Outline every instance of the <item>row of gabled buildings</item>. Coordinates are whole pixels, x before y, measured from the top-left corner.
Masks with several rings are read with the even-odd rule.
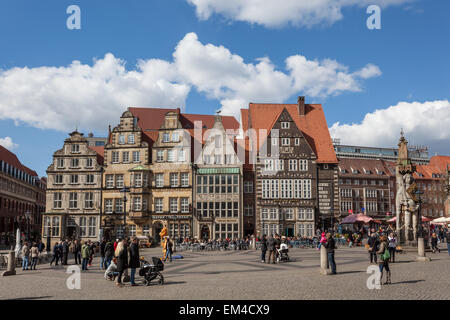
[[[23,164],[14,153],[0,145],[0,245],[10,245],[13,241],[17,227],[20,228],[23,234],[25,239],[37,239],[40,235],[41,219],[41,215],[45,210],[45,200],[46,178],[40,178],[36,172]]]
[[[48,173],[47,205],[43,220],[42,235],[55,241],[64,238],[76,238],[97,239],[101,236],[122,237],[126,225],[126,235],[147,235],[157,239],[162,228],[167,225],[170,236],[177,238],[191,237],[206,238],[238,238],[253,234],[258,235],[274,233],[312,236],[318,226],[328,225],[333,222],[333,215],[339,212],[338,181],[338,163],[329,133],[322,106],[317,104],[305,104],[304,97],[299,97],[297,104],[250,104],[248,109],[241,109],[241,123],[231,116],[186,114],[177,109],[130,108],[122,114],[119,125],[110,130],[105,146],[92,146],[84,135],[76,131],[70,134],[62,149],[55,152]]]
[[[304,97],[299,97],[296,104],[262,104],[250,103],[248,109],[241,109],[241,123],[231,116],[187,114],[178,109],[144,108],[130,108],[120,116],[120,123],[109,131],[108,137],[103,140],[74,131],[65,142],[63,148],[54,153],[53,161],[48,170],[47,206],[43,219],[42,235],[55,241],[64,238],[79,238],[96,240],[100,237],[120,237],[124,235],[146,235],[158,239],[162,227],[167,226],[170,236],[177,238],[193,237],[202,238],[238,238],[246,236],[277,233],[289,236],[312,236],[317,229],[332,226],[349,213],[365,213],[379,220],[388,219],[395,211],[395,162],[390,158],[366,158],[351,154],[349,147],[337,157],[331,140],[322,106],[318,104],[305,104]],[[430,164],[420,164],[414,177],[424,192],[423,214],[432,217],[448,215],[448,181],[449,157],[432,157]]]

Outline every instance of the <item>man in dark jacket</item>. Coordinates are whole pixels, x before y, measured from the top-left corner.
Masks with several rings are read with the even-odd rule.
[[[58,257],[62,265],[63,263],[63,241],[60,241],[58,245]]]
[[[380,242],[379,241],[376,233],[372,233],[368,240],[369,249],[370,259],[370,263],[377,263],[377,256],[376,252],[378,251]]]
[[[78,239],[74,241],[73,250],[75,262],[75,264],[81,264],[81,245]]]
[[[268,262],[270,265],[270,261],[272,257],[272,263],[275,264],[276,249],[275,248],[275,240],[272,235],[268,237],[267,244],[267,249],[269,252]]]
[[[62,247],[62,254],[63,256],[62,261],[62,265],[67,265],[69,249],[69,244],[67,240],[67,239],[63,242]]]
[[[140,262],[139,249],[138,242],[136,237],[132,237],[132,242],[130,246],[129,269],[130,268],[131,269],[130,278],[130,279],[131,286],[138,286],[135,282],[135,276],[136,268],[140,268]]]
[[[114,246],[112,241],[111,240],[107,242],[105,246],[105,267],[108,268],[110,264],[112,259],[113,259],[114,251]]]
[[[101,269],[105,269],[108,268],[104,265],[106,265],[105,252],[106,241],[105,238],[103,238],[101,243],[100,244],[100,256],[101,254],[100,267]]]
[[[332,233],[327,233],[327,241],[324,245],[326,249],[328,258],[328,261],[331,267],[332,273],[333,274],[337,274],[336,269],[335,256],[334,258],[335,248],[335,242],[331,234]]]
[[[264,263],[266,262],[265,259],[267,248],[267,238],[265,234],[261,240],[261,262]]]
[[[55,264],[57,267],[59,258],[60,253],[59,250],[59,246],[58,242],[56,242],[53,248],[53,257],[50,263],[50,267],[55,260]]]
[[[275,241],[275,249],[276,261],[278,261],[278,255],[279,257],[278,249],[280,248],[281,242],[280,236],[277,234],[275,234],[274,243]]]

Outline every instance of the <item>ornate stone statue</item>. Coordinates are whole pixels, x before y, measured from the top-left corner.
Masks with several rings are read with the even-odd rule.
[[[407,143],[402,131],[400,140],[398,145],[399,147],[398,157],[396,169],[396,182],[397,186],[396,203],[396,227],[398,236],[401,244],[414,244],[417,240],[417,230],[418,226],[417,211],[418,207],[414,192],[417,188],[412,175],[416,168],[411,162],[408,155]]]

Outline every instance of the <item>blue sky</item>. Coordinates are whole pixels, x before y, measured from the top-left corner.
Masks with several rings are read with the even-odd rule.
[[[235,66],[237,77],[259,63],[258,58],[267,57],[273,69],[267,76],[272,88],[280,84],[274,74],[279,70],[287,82],[308,78],[307,85],[273,89],[273,102],[295,103],[297,95],[305,95],[307,103],[322,103],[332,135],[341,138],[342,142],[390,147],[395,145],[403,117],[406,122],[403,126],[411,143],[429,145],[432,153],[450,154],[450,106],[448,102],[450,89],[450,18],[450,2],[446,0],[412,1],[383,7],[381,13],[381,30],[369,30],[366,26],[366,6],[351,5],[340,7],[342,17],[336,21],[327,20],[305,27],[301,22],[289,21],[273,26],[264,14],[256,23],[245,17],[224,12],[218,5],[208,17],[200,17],[201,1],[171,0],[107,0],[44,0],[40,1],[2,0],[0,6],[0,139],[11,138],[9,148],[18,155],[22,162],[42,175],[51,161],[52,153],[61,147],[68,133],[74,129],[77,122],[84,133],[92,131],[98,135],[106,135],[107,124],[117,125],[121,111],[129,106],[154,107],[173,107],[177,104],[184,104],[188,113],[212,113],[222,106],[233,114],[240,102],[244,108],[248,102],[267,102],[271,97],[264,95],[267,90],[258,91],[258,82],[245,93],[236,88],[243,84],[231,84]],[[135,70],[139,60],[157,59],[171,65],[170,72],[165,69],[149,76],[153,80],[159,75],[170,84],[181,83],[186,90],[158,92],[158,98],[146,97],[145,87],[139,97],[130,90],[120,96],[96,102],[99,97],[84,90],[84,82],[57,80],[46,92],[38,79],[42,71],[48,78],[57,76],[43,67],[69,67],[75,59],[83,65],[93,66],[93,59],[104,59],[107,52],[124,63],[127,72]],[[320,94],[314,94],[315,68],[307,75],[302,63],[294,75],[286,68],[286,58],[298,55],[325,66],[324,59],[336,61],[343,69],[338,69],[351,78],[343,90],[330,90],[337,78],[331,75],[320,85]],[[198,59],[206,59],[208,53],[207,44],[211,44],[217,54],[221,45],[229,50],[230,68],[226,68],[227,77],[218,85],[220,93],[213,86],[205,68],[196,69],[188,65],[193,46],[199,50]],[[81,30],[68,30],[66,26],[66,8],[74,3],[81,8]],[[378,70],[365,77],[358,77],[352,74],[371,64]],[[240,81],[251,83],[258,72],[249,71]],[[69,109],[58,116],[59,103]],[[78,106],[85,93],[87,106]],[[213,69],[219,64],[212,61],[207,69]],[[45,123],[40,117],[56,117]],[[231,61],[233,56],[242,58],[242,62]],[[105,123],[103,114],[112,114]],[[173,54],[178,51],[176,64]],[[197,37],[186,37],[193,32]],[[151,89],[147,95],[156,95]],[[115,65],[112,61],[105,68]]]

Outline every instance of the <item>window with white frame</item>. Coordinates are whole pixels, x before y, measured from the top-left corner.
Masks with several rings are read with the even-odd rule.
[[[125,163],[129,163],[130,161],[129,155],[129,151],[124,151],[126,152],[122,152],[122,162]]]
[[[302,159],[303,160],[299,160],[299,170],[302,171],[308,171],[308,160]]]
[[[305,224],[298,224],[298,232],[299,236],[304,236],[306,235],[305,228]]]
[[[181,186],[184,187],[188,187],[189,185],[189,173],[181,173]]]
[[[123,213],[124,211],[124,202],[122,198],[119,198],[115,199],[115,212],[118,213]],[[112,207],[112,199],[109,199],[107,200],[111,200],[111,207]],[[111,212],[112,212],[112,208],[111,208]]]
[[[123,174],[119,174],[115,176],[116,182],[116,188],[123,188],[124,186],[124,176]]]
[[[368,212],[376,212],[377,210],[377,202],[375,201],[367,201],[366,203],[367,207],[368,208],[366,208]]]
[[[86,192],[85,195],[85,207],[86,209],[90,209],[94,208],[94,194],[91,192]]]
[[[58,174],[56,175],[55,176],[55,182],[53,183],[58,184],[62,184],[63,182],[63,175]]]
[[[164,133],[163,134],[163,142],[170,142],[170,133],[166,133],[168,132]]]
[[[59,168],[63,168],[64,166],[64,159],[62,158],[58,158],[57,161],[57,167]]]
[[[143,231],[143,235],[145,236],[149,236],[150,234],[150,225],[147,224],[142,226]]]
[[[348,212],[349,210],[353,210],[352,201],[341,201],[341,212]]]
[[[313,225],[311,224],[307,224],[306,227],[306,236],[308,237],[312,237],[313,235]]]
[[[271,194],[271,198],[278,198],[279,196],[279,180],[275,179],[272,179],[270,180],[271,184],[270,192]]]
[[[155,176],[155,186],[158,187],[163,187],[164,185],[164,174],[162,173],[156,173]]]
[[[77,175],[73,175],[69,176],[71,177],[70,183],[73,184],[78,184],[79,180],[79,176]]]
[[[109,174],[107,175],[106,176],[106,188],[114,188],[114,175]]]
[[[87,218],[85,217],[80,217],[79,222],[80,232],[80,236],[82,237],[86,237],[87,235]]]
[[[136,225],[130,225],[129,228],[129,233],[131,237],[136,236]]]
[[[288,122],[281,122],[281,128],[284,129],[289,129],[290,125],[290,123]]]
[[[352,189],[348,188],[340,188],[340,193],[341,197],[352,197]]]
[[[244,181],[244,193],[252,193],[253,191],[253,182],[251,181]]]
[[[289,159],[289,171],[297,171],[297,163],[298,163],[296,159]]]
[[[177,187],[179,186],[178,173],[170,173],[170,183],[171,187]]]
[[[278,209],[276,208],[270,208],[269,213],[269,219],[274,220],[278,219]]]
[[[306,213],[306,209],[304,208],[298,208],[298,220],[305,220]]]
[[[263,220],[267,220],[269,216],[269,209],[267,208],[262,208],[261,211],[261,216]]]
[[[177,213],[178,211],[178,198],[169,198],[170,212],[173,213]]]
[[[89,237],[93,237],[96,236],[97,232],[96,233],[97,226],[97,222],[96,217],[89,217],[89,223],[88,227],[89,227],[88,231],[88,235]]]
[[[283,171],[284,169],[284,160],[282,159],[276,159],[275,162],[275,170],[278,171]]]
[[[134,173],[134,187],[142,187],[142,173]]]
[[[93,174],[87,174],[86,177],[86,183],[89,184],[94,184],[95,182],[95,178]]]
[[[295,140],[295,146],[299,146],[300,144],[300,138],[295,138],[294,142]]]
[[[273,171],[274,169],[274,160],[272,159],[265,159],[264,162],[264,170],[267,171]]]
[[[135,163],[139,163],[140,161],[140,151],[133,151],[133,162]]]
[[[79,166],[79,159],[77,158],[72,158],[71,161],[71,168],[78,168]]]
[[[135,138],[134,134],[129,134],[128,137],[128,144],[134,144],[135,142]]]
[[[286,208],[285,211],[285,219],[288,220],[293,220],[294,218],[294,209],[292,208]]]
[[[179,133],[177,132],[173,132],[172,137],[172,142],[179,142]]]
[[[311,208],[307,208],[305,214],[306,221],[307,220],[313,220],[314,218],[314,214],[313,216],[314,211],[315,210]]]
[[[118,142],[120,145],[125,144],[125,135],[123,134],[119,134],[119,140]]]
[[[181,148],[179,149],[178,150],[178,162],[184,162],[185,160],[185,150]]]
[[[71,152],[74,153],[79,153],[80,151],[80,146],[77,144],[72,144],[72,147]]]
[[[285,146],[289,146],[290,144],[290,138],[281,138],[282,145]]]
[[[93,166],[93,159],[91,158],[87,158],[86,161],[86,167],[88,168],[92,168]]]
[[[142,205],[142,201],[141,197],[134,197],[133,200],[133,211],[141,211],[142,208],[141,203]]]
[[[232,157],[234,157],[230,154],[226,154],[228,155],[225,155],[225,164],[232,164]]]
[[[377,196],[377,191],[374,189],[366,189],[366,197],[371,198],[376,198]]]
[[[180,197],[181,211],[183,213],[188,213],[189,211],[189,198],[185,197],[181,198]]]
[[[165,161],[164,160],[164,150],[158,150],[157,153],[157,157],[156,161],[159,162]]]
[[[119,152],[117,151],[112,151],[111,156],[112,154],[111,160],[112,158],[111,162],[114,163],[119,163]]]
[[[113,211],[113,199],[106,199],[104,200],[105,204],[105,213],[112,213]]]
[[[163,211],[163,198],[155,198],[155,212],[158,213],[162,213]]]
[[[54,201],[53,206],[55,209],[62,208],[62,193],[58,192],[55,192],[54,195]]]
[[[172,162],[176,161],[175,160],[174,151],[173,149],[169,150],[168,151],[168,156],[167,161]]]
[[[78,207],[78,194],[73,192],[72,192],[70,193],[69,194],[69,208],[74,209]]]

